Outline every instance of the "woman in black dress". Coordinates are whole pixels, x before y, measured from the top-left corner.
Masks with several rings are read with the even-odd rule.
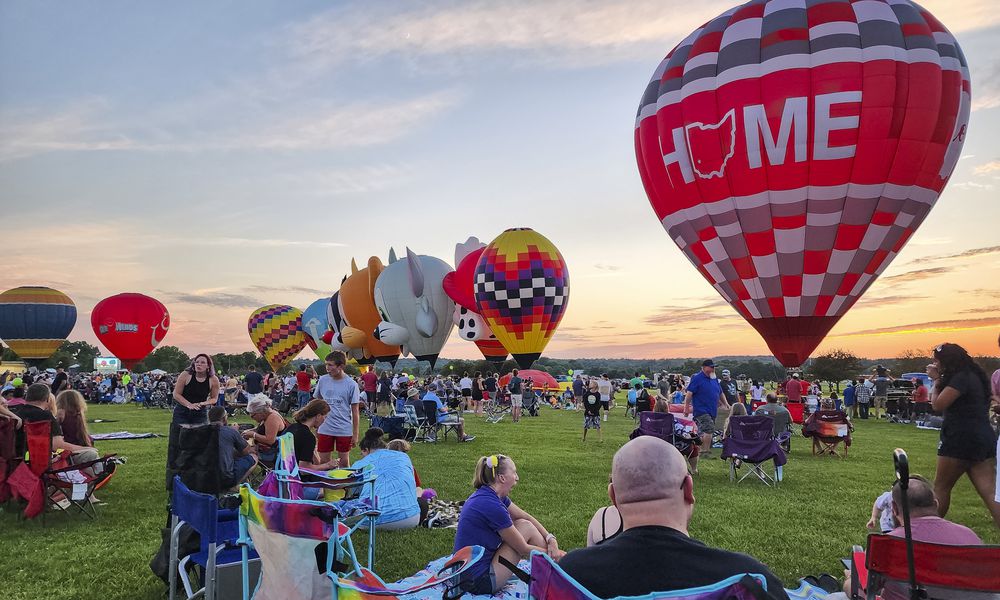
[[[473,409],[476,415],[482,415],[482,404],[484,397],[484,384],[482,374],[480,371],[476,371],[473,379],[472,398]]]
[[[1000,505],[994,499],[996,475],[995,469],[996,437],[989,423],[990,383],[986,373],[960,345],[946,343],[934,348],[934,363],[928,367],[928,374],[935,382],[931,401],[934,411],[943,413],[943,422],[938,449],[938,457],[934,488],[941,518],[947,515],[952,489],[963,474],[967,475],[990,511],[995,524],[1000,528]]]

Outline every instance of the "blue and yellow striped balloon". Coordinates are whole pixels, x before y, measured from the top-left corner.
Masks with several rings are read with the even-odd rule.
[[[41,361],[52,355],[66,340],[76,323],[77,311],[75,304],[67,295],[54,289],[38,286],[27,286],[12,289],[0,294],[0,337],[21,359],[29,361]]]

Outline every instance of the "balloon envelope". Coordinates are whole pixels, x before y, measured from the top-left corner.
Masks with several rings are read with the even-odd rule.
[[[309,346],[320,360],[324,360],[327,355],[332,351],[331,347],[322,340],[323,336],[329,328],[328,313],[330,298],[322,298],[311,303],[303,313],[302,320],[302,327],[307,337],[307,342]]]
[[[532,379],[533,389],[541,390],[547,386],[550,390],[555,390],[559,388],[559,383],[552,375],[544,371],[529,369],[524,369],[519,371],[518,376],[523,380]],[[507,386],[511,378],[511,374],[509,373],[500,377],[498,384],[502,389]]]
[[[385,344],[376,339],[373,333],[381,320],[381,316],[375,306],[373,297],[376,280],[385,268],[378,257],[373,256],[369,258],[367,267],[358,270],[352,262],[352,273],[342,284],[339,291],[339,301],[340,311],[345,326],[341,331],[341,339],[350,347],[364,350],[364,356],[357,361],[362,364],[372,364],[376,358],[381,361],[395,363],[400,353],[399,346]]]
[[[484,318],[479,314],[475,299],[475,270],[485,246],[473,237],[464,243],[456,245],[456,270],[446,274],[442,282],[442,287],[448,296],[456,305],[453,320],[459,331],[459,337],[464,340],[474,341],[486,360],[493,362],[502,362],[506,360],[508,352],[495,336]]]
[[[961,155],[971,104],[968,65],[954,37],[929,12],[906,0],[893,1],[787,3],[775,0],[743,4],[713,19],[684,39],[659,65],[647,87],[638,111],[634,139],[640,176],[658,219],[687,258],[723,297],[761,334],[776,357],[786,366],[801,365],[828,332],[891,262],[933,207]]]
[[[475,296],[479,313],[483,315],[494,334],[522,368],[527,368],[539,357],[555,331],[565,312],[569,296],[569,273],[564,259],[553,243],[540,234],[528,228],[517,228],[504,231],[487,246],[477,263],[475,285]]]
[[[268,305],[254,311],[248,321],[248,331],[251,339],[261,354],[268,362],[274,371],[277,371],[293,359],[307,345],[306,336],[301,327],[302,313],[299,309],[285,305]]]
[[[162,341],[170,326],[169,314],[164,305],[154,298],[138,293],[122,293],[104,299],[95,306],[91,314],[91,325],[100,342],[115,356],[120,359],[126,368],[131,368],[145,357]]]
[[[75,325],[77,316],[76,306],[70,298],[63,293],[50,288],[38,286],[26,286],[8,290],[0,295],[0,337],[22,359],[32,361],[44,360],[63,344]]]

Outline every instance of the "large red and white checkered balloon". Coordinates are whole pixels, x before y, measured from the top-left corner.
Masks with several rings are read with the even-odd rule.
[[[966,134],[971,102],[968,65],[956,40],[934,16],[909,0],[755,0],[730,10],[697,29],[670,52],[655,71],[639,106],[634,135],[640,174],[652,206],[671,238],[715,289],[762,335],[776,357],[787,366],[798,366],[897,255],[935,203],[957,163]]]

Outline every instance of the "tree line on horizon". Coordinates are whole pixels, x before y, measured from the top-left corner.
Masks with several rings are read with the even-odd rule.
[[[650,377],[655,373],[663,372],[689,375],[698,371],[704,358],[673,358],[651,359],[599,358],[561,359],[542,357],[531,367],[558,376],[581,372],[591,375],[607,374],[612,378],[630,378],[636,373]],[[931,360],[929,351],[906,349],[895,357],[872,359],[857,356],[846,350],[836,349],[812,358],[799,370],[806,378],[838,382],[869,373],[877,365],[885,366],[896,376],[912,372],[923,372]],[[754,380],[773,381],[784,379],[788,371],[771,356],[717,356],[713,357],[720,369],[728,369],[735,378],[742,375]],[[60,346],[53,355],[39,364],[39,368],[70,367],[77,364],[84,373],[93,370],[94,359],[102,355],[97,347],[84,341],[67,341]],[[176,374],[190,364],[191,357],[177,346],[159,346],[131,370],[141,373],[157,369]],[[480,360],[452,359],[440,358],[433,372],[446,375],[457,375],[494,372],[507,373],[518,367],[512,359],[499,364]],[[225,374],[239,375],[247,372],[252,364],[261,372],[271,371],[270,365],[257,353],[249,351],[237,354],[219,353],[211,355],[215,368]],[[394,367],[387,363],[377,363],[375,368],[424,376],[432,373],[429,364],[410,358],[400,358]],[[1000,356],[977,356],[976,360],[988,373],[1000,368]],[[319,359],[300,358],[293,361],[280,371],[289,372],[297,369],[299,364],[323,365]],[[0,361],[16,361],[20,359],[10,348],[3,347]],[[355,375],[360,372],[356,366],[348,365],[347,373]]]

